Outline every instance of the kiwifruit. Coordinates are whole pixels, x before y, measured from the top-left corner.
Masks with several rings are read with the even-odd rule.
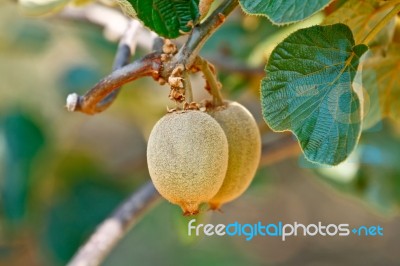
[[[255,174],[259,164],[261,153],[261,139],[258,127],[255,120],[249,111],[243,106],[236,102],[225,102],[224,106],[209,109],[209,114],[217,121],[224,131],[228,141],[229,150],[228,169],[223,184],[217,194],[208,202],[211,209],[217,210],[225,203],[233,200],[240,196],[249,186]]]
[[[187,111],[183,112],[175,112],[167,114],[157,122],[151,132],[148,143],[147,152],[147,158],[148,166],[151,178],[156,188],[162,196],[171,202],[180,205],[185,215],[197,214],[200,203],[209,201],[219,190],[224,180],[228,163],[228,143],[224,132],[216,120],[206,113],[199,111]]]

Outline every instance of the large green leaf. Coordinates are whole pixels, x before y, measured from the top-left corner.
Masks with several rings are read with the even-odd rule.
[[[330,0],[314,0],[312,1],[296,0],[276,1],[270,0],[239,0],[240,4],[242,8],[246,13],[254,15],[260,15],[267,16],[273,23],[278,24],[286,24],[295,22],[303,20],[309,17],[322,9],[329,4]]]
[[[345,160],[357,144],[360,135],[362,107],[359,97],[353,87],[360,57],[368,48],[363,44],[355,45],[350,29],[345,24],[337,24],[329,26],[315,26],[297,31],[288,37],[273,50],[266,68],[267,77],[263,79],[261,88],[263,116],[272,129],[278,131],[290,130],[296,135],[307,158],[314,162],[331,165],[335,165]]]
[[[137,16],[145,25],[158,34],[167,38],[175,38],[184,33],[190,32],[192,26],[196,23],[200,16],[198,7],[199,3],[199,0],[117,0],[126,13],[132,16]]]

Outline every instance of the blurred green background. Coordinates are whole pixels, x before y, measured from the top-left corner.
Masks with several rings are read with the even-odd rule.
[[[83,93],[110,71],[117,44],[106,40],[102,28],[88,23],[52,17],[39,19],[29,19],[19,14],[15,1],[0,0],[0,265],[64,265],[101,221],[138,187],[149,179],[145,160],[146,140],[153,125],[165,113],[166,105],[171,105],[167,98],[169,90],[146,78],[126,86],[115,103],[104,113],[94,116],[66,112],[64,107],[66,96],[72,92]],[[400,199],[400,126],[390,121],[383,121],[363,134],[360,145],[348,162],[336,168],[321,168],[307,163],[302,156],[291,158],[267,167],[261,166],[250,189],[239,199],[225,206],[222,213],[203,213],[201,220],[215,224],[238,221],[244,223],[268,222],[333,223],[348,223],[355,226],[380,224],[384,229],[384,237],[295,237],[284,242],[276,238],[257,237],[248,242],[242,237],[201,237],[194,239],[186,236],[187,218],[182,217],[179,208],[163,201],[148,213],[126,236],[105,260],[104,265],[360,265],[399,265],[400,227],[399,207]],[[209,57],[229,57],[256,67],[266,60],[260,52],[271,44],[268,37],[286,29],[273,27],[263,18],[247,18],[243,20],[239,11],[205,46],[203,54]],[[229,66],[221,64],[220,78],[224,85],[225,96],[247,105],[262,126],[258,93],[259,75],[236,74],[229,71]],[[262,128],[264,142],[268,143],[281,136],[267,131],[265,124]],[[200,99],[206,95],[198,85],[196,96]],[[199,84],[200,78],[196,76],[193,83]],[[146,52],[139,49],[137,57]],[[254,47],[255,42],[265,46]]]

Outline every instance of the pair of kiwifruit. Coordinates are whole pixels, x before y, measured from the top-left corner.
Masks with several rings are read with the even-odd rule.
[[[162,196],[171,202],[179,205],[186,216],[198,213],[200,204],[206,202],[214,210],[219,209],[221,205],[237,198],[248,188],[254,176],[259,163],[261,151],[261,143],[260,134],[256,123],[250,112],[243,106],[236,102],[225,102],[223,106],[212,108],[207,108],[206,112],[195,110],[168,113],[156,123],[150,135],[147,151],[147,159],[150,175],[156,188]]]

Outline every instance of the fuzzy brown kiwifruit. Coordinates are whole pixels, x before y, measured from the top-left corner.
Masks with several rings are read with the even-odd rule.
[[[261,153],[261,138],[257,124],[250,112],[243,106],[236,102],[225,102],[224,106],[213,108],[208,113],[217,121],[224,131],[228,141],[229,150],[228,169],[223,184],[217,194],[208,202],[211,209],[216,210],[220,208],[223,204],[231,201],[243,194],[250,184],[255,174],[259,164]]]
[[[228,163],[228,144],[227,139],[223,130],[216,120],[206,113],[199,111],[186,111],[184,112],[175,112],[167,114],[159,120],[152,130],[149,138],[147,150],[147,158],[148,166],[151,178],[156,188],[162,196],[171,202],[180,205],[185,215],[197,214],[200,203],[209,201],[219,190],[224,180]]]

